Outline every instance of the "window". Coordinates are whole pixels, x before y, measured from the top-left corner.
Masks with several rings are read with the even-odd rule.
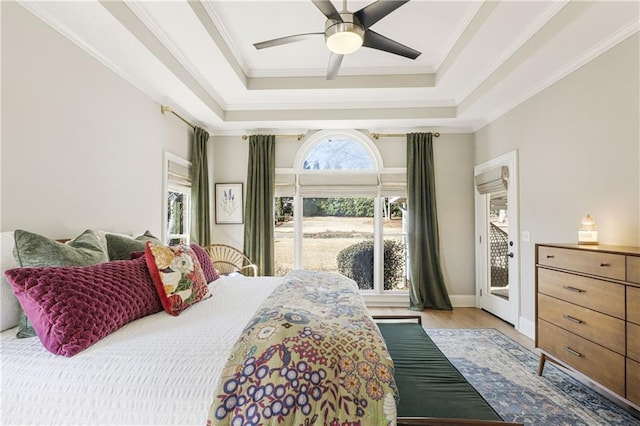
[[[409,289],[407,272],[408,270],[408,258],[406,224],[406,197],[382,197],[383,217],[382,223],[383,249],[383,286],[385,291],[404,291]]]
[[[374,246],[374,198],[354,197],[334,197],[328,198],[310,197],[303,200],[303,235],[302,242],[303,264],[304,268],[325,271],[339,272],[357,281],[360,290],[372,290],[374,286],[374,258],[373,254]]]
[[[164,213],[163,216],[164,230],[163,241],[170,245],[181,243],[179,242],[189,243],[190,233],[191,169],[191,163],[179,157],[165,151],[164,193],[166,194]]]
[[[283,276],[294,269],[294,233],[295,225],[293,213],[294,207],[293,208],[294,197],[275,196],[275,206],[274,210],[275,214],[274,243],[275,249],[275,276]]]
[[[347,137],[331,137],[326,139],[319,143],[314,145],[306,156],[303,163],[303,169],[308,170],[374,170],[373,162],[369,154],[363,146],[357,142]]]
[[[384,169],[380,155],[373,141],[357,131],[333,131],[315,133],[298,150],[293,169],[276,169],[275,230],[276,269],[279,276],[293,269],[300,268],[339,272],[354,279],[363,293],[372,297],[395,294],[406,294],[408,281],[406,277],[406,231],[404,223],[406,202],[406,168]]]
[[[182,242],[189,243],[189,224],[190,194],[174,189],[169,189],[167,195],[167,237],[166,239],[169,245],[174,245]]]

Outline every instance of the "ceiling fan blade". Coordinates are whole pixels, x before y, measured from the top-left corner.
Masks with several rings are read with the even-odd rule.
[[[265,41],[253,44],[256,49],[260,49],[272,47],[276,46],[295,42],[310,38],[316,35],[324,35],[324,33],[321,32],[317,33],[306,33],[294,35],[287,36]]]
[[[329,63],[328,67],[326,80],[333,80],[337,75],[341,65],[342,60],[344,55],[339,54],[331,53],[329,60]]]
[[[379,0],[368,5],[354,13],[354,16],[356,16],[365,29],[368,28],[395,10],[409,1],[410,0]]]
[[[330,0],[312,0],[312,3],[329,19],[333,19],[339,22],[343,22],[342,18]]]
[[[391,53],[412,59],[415,59],[422,54],[421,52],[406,46],[371,30],[366,30],[364,36],[363,46]]]

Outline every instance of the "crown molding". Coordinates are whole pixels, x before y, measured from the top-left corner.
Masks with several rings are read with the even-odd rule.
[[[18,3],[24,8],[60,34],[122,78],[133,86],[137,88],[159,104],[170,102],[167,97],[151,88],[143,79],[137,78],[120,67],[103,55],[95,48],[84,40],[84,38],[78,35],[46,9],[46,3],[18,0]]]
[[[443,100],[409,101],[401,101],[385,102],[384,106],[380,107],[369,101],[364,101],[342,102],[338,101],[330,102],[315,102],[311,103],[307,102],[296,103],[292,102],[280,103],[246,103],[229,105],[228,111],[258,110],[262,111],[276,109],[282,110],[297,109],[301,110],[324,109],[344,110],[359,109],[372,109],[372,108],[392,110],[396,108],[427,108],[456,107],[455,103],[449,99]]]
[[[296,89],[302,90],[317,89],[373,88],[430,88],[435,86],[435,74],[403,74],[401,75],[349,75],[339,76],[334,80],[326,80],[325,76],[317,77],[276,77],[250,78],[247,86],[248,90],[280,90],[285,89],[289,90]]]
[[[640,23],[634,20],[607,39],[582,55],[572,62],[568,64],[554,73],[547,79],[532,87],[525,91],[522,95],[512,99],[512,101],[493,111],[487,113],[483,119],[484,124],[476,130],[479,130],[484,127],[543,91],[609,50],[636,33],[640,31]]]
[[[245,76],[249,76],[248,67],[244,61],[239,49],[236,46],[221,19],[210,2],[205,1],[201,3],[216,29],[226,46],[226,47],[235,59],[237,65],[243,72]]]
[[[209,84],[207,80],[198,70],[194,65],[175,44],[171,39],[161,28],[157,21],[143,7],[144,3],[137,1],[123,0],[126,5],[160,42],[179,63],[214,100],[224,111],[227,107],[226,103],[215,89]],[[150,50],[149,46],[145,46]]]
[[[517,52],[542,28],[563,8],[564,8],[570,0],[561,0],[550,4],[526,30],[522,32],[520,36],[513,41],[494,62],[492,66],[489,67],[473,81],[467,87],[456,99],[457,104],[462,102],[467,98],[497,71],[506,64],[509,60]]]

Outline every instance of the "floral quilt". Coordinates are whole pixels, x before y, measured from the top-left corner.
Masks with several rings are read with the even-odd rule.
[[[289,273],[283,282],[262,305],[242,332],[231,353],[224,369],[209,412],[207,425],[315,425],[350,426],[395,425],[397,393],[393,373],[393,364],[379,331],[367,310],[354,282],[340,274],[300,270]]]

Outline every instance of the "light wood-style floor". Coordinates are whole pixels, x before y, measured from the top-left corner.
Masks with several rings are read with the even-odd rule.
[[[424,329],[435,328],[494,328],[536,354],[540,353],[535,347],[535,341],[515,330],[512,325],[483,310],[475,308],[455,308],[451,311],[431,310],[415,311],[404,308],[370,307],[369,310],[373,316],[380,315],[421,315],[422,323]],[[563,370],[567,373],[591,388],[596,392],[600,394],[626,409],[640,419],[640,413],[610,393],[595,385],[587,378],[567,370]]]
[[[483,310],[475,308],[455,308],[451,311],[435,310],[415,311],[404,308],[386,307],[370,307],[369,309],[372,315],[420,315],[422,318],[422,324],[425,329],[434,328],[494,328],[498,330],[523,346],[533,351],[535,346],[533,340],[515,330],[513,326],[493,315]]]

